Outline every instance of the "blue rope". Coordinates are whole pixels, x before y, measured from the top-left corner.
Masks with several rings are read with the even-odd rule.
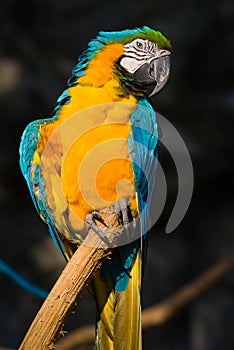
[[[48,292],[41,288],[36,286],[27,280],[15,271],[6,263],[1,259],[0,260],[0,271],[11,279],[28,292],[41,298],[44,299],[47,297],[48,293]]]

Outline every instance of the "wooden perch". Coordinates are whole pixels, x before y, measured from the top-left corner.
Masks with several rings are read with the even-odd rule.
[[[217,263],[192,281],[186,284],[170,297],[152,307],[145,309],[142,314],[142,327],[145,329],[153,326],[157,326],[162,324],[172,317],[184,306],[199,296],[216,283],[230,273],[234,271],[234,258],[227,258]],[[56,347],[59,350],[78,350],[79,347],[87,345],[94,342],[94,325],[82,327],[68,335],[59,341]]]
[[[102,241],[99,236],[90,230],[89,233],[83,243],[71,258],[46,299],[31,325],[18,350],[27,350],[31,349],[50,350],[55,348],[54,342],[62,331],[64,323],[66,317],[73,308],[79,294],[86,286],[91,276],[96,272],[103,260],[107,258],[111,254],[112,248]],[[123,231],[117,220],[114,210],[106,209],[99,212],[108,227],[108,229],[103,225],[98,225],[105,230],[105,235],[113,247]]]

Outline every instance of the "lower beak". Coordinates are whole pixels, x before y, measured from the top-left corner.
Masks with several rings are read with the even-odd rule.
[[[155,59],[150,63],[149,72],[149,76],[156,82],[156,86],[155,87],[149,96],[151,97],[157,93],[162,90],[168,81],[170,74],[170,57],[171,56],[167,55]]]
[[[170,55],[165,55],[153,59],[151,62],[143,64],[133,75],[136,81],[144,86],[149,96],[152,96],[161,91],[166,84],[169,78],[170,72]]]

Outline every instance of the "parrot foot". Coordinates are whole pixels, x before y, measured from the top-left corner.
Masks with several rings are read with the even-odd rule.
[[[115,203],[115,209],[117,217],[119,224],[123,225],[124,228],[127,234],[128,238],[131,238],[131,232],[130,228],[133,227],[134,230],[136,227],[136,214],[132,211],[131,210],[129,205],[125,199],[122,199]]]
[[[94,211],[86,216],[85,222],[85,226],[88,232],[91,229],[106,243],[109,248],[111,245],[108,239],[107,238],[104,234],[103,230],[97,226],[96,221],[98,221],[102,224],[107,227],[103,219],[99,214],[98,212]]]

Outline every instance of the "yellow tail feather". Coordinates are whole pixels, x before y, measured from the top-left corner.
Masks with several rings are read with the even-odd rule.
[[[103,280],[99,271],[95,276],[93,282],[93,290],[96,299],[98,311],[98,317],[96,337],[96,350],[142,350],[141,312],[140,292],[141,286],[141,273],[142,269],[141,262],[141,253],[139,249],[133,264],[127,288],[124,292],[114,292],[111,280]]]

